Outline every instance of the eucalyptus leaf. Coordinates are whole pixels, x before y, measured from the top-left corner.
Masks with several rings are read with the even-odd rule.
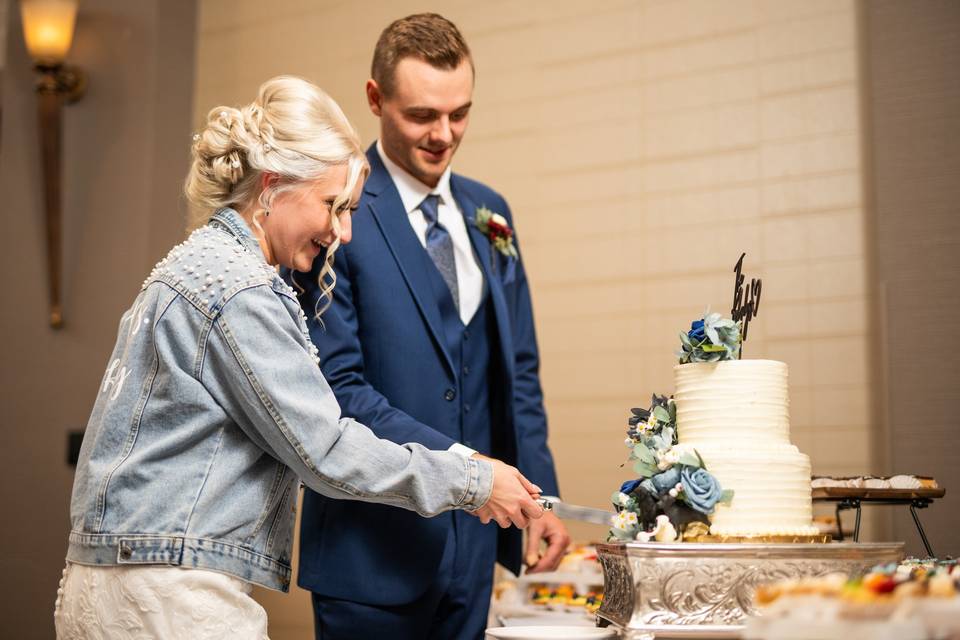
[[[684,452],[679,459],[680,464],[696,468],[702,467],[702,463],[697,456],[690,452]]]
[[[734,497],[734,490],[728,490],[723,490],[719,499],[718,502],[725,505],[730,505]]]
[[[634,465],[633,469],[639,476],[648,478],[659,473],[659,469],[657,467],[641,461],[637,461]]]
[[[671,446],[677,444],[676,432],[674,428],[670,427],[664,427],[661,433],[661,437],[666,441],[671,443]]]
[[[718,334],[717,330],[713,326],[705,324],[704,329],[707,336],[711,342],[715,345],[722,344]]]
[[[664,407],[657,405],[654,409],[653,413],[655,417],[658,421],[666,423],[670,421],[670,416],[668,411]]]
[[[655,455],[650,450],[650,449],[642,444],[638,444],[634,446],[633,453],[636,458],[637,459],[648,464],[655,465],[656,461]]]

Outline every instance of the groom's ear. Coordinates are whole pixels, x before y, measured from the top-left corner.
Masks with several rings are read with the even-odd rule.
[[[375,80],[369,78],[366,83],[366,94],[369,108],[374,115],[378,117],[381,116],[383,96]]]

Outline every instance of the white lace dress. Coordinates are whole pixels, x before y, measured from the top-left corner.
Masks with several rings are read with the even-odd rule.
[[[89,640],[206,639],[268,640],[266,611],[250,596],[252,585],[230,576],[206,570],[159,566],[89,566],[67,563],[58,591],[54,615],[57,640]]]

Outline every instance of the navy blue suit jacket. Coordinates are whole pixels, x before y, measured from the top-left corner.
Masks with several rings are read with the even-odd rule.
[[[335,253],[337,281],[332,304],[319,321],[310,320],[311,337],[319,349],[322,369],[344,413],[369,426],[378,436],[398,443],[415,442],[442,451],[457,441],[458,406],[445,395],[459,377],[445,343],[439,307],[429,277],[434,266],[413,230],[396,188],[373,146],[366,152],[372,169],[353,219],[353,241]],[[329,597],[383,605],[409,603],[427,589],[438,566],[451,519],[450,513],[429,519],[395,507],[329,499],[307,490],[302,516],[299,585]],[[539,360],[527,279],[520,261],[508,270],[507,258],[494,249],[472,220],[479,205],[504,215],[512,227],[511,213],[503,197],[484,185],[454,173],[450,188],[465,217],[471,240],[486,281],[495,314],[498,342],[493,349],[496,393],[491,392],[495,450],[483,452],[515,465],[548,495],[559,494],[552,457],[547,446],[547,427],[538,372]],[[522,550],[519,530],[502,530],[498,544],[498,561],[518,573]],[[323,256],[319,257],[311,274],[293,274],[305,291],[300,300],[309,319],[313,317],[318,299],[316,280]]]

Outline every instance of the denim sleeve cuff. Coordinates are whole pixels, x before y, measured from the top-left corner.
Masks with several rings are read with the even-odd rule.
[[[460,505],[464,510],[472,511],[481,507],[489,500],[493,487],[493,467],[491,463],[485,460],[472,458],[465,458],[468,472],[468,486]]]

